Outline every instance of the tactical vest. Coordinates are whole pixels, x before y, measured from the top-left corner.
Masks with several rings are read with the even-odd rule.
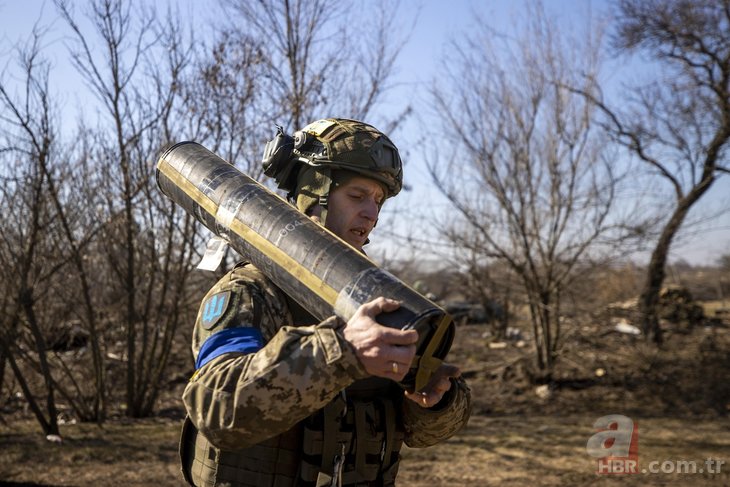
[[[274,487],[297,486],[309,487],[332,486],[394,486],[404,436],[401,417],[403,391],[394,381],[373,377],[354,383],[322,409],[282,434],[251,447],[239,450],[221,450],[212,445],[186,417],[181,437],[180,450],[183,474],[188,483],[197,486],[270,486]],[[287,296],[289,308],[296,326],[317,321]]]

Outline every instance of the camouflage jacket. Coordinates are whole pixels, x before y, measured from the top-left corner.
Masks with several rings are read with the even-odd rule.
[[[314,325],[295,326],[290,303],[286,296],[253,266],[240,264],[213,286],[204,299],[195,326],[192,348],[198,367],[183,393],[183,401],[192,424],[216,447],[228,450],[246,448],[283,433],[328,404],[344,389],[368,375],[349,343],[345,341],[340,330],[345,324],[336,316]],[[469,388],[459,378],[437,409],[426,409],[409,400],[402,401],[402,427],[405,432],[405,443],[412,447],[427,447],[448,438],[466,424],[470,410]],[[234,351],[226,353],[226,347],[215,347],[215,340],[227,334],[237,335],[239,342]]]

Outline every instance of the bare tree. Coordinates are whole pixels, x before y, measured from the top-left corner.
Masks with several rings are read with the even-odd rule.
[[[518,287],[520,283],[515,286],[514,279],[510,279],[510,267],[502,265],[485,265],[487,261],[482,254],[471,252],[456,257],[464,269],[462,287],[466,287],[465,293],[470,301],[479,303],[483,309],[485,319],[490,328],[493,337],[498,340],[506,338],[509,322],[510,300],[514,287]]]
[[[458,253],[481,256],[472,263],[483,268],[491,259],[506,263],[520,279],[529,310],[534,338],[537,369],[549,377],[560,345],[562,297],[580,262],[605,259],[628,234],[613,212],[619,179],[601,133],[595,123],[592,103],[563,87],[579,78],[590,80],[581,87],[588,92],[595,92],[594,77],[581,78],[580,73],[598,73],[600,38],[591,36],[574,43],[563,37],[539,7],[530,10],[530,25],[514,29],[514,43],[486,28],[453,47],[454,59],[448,63],[448,88],[434,87],[432,100],[441,122],[439,139],[448,140],[447,153],[429,161],[429,171],[452,210],[444,216],[443,227]]]
[[[76,21],[67,2],[59,0],[56,5],[74,34],[74,44],[70,47],[73,63],[101,105],[102,113],[98,128],[90,134],[90,155],[105,186],[91,197],[89,204],[98,209],[102,225],[94,250],[99,266],[99,305],[109,321],[122,324],[125,349],[127,414],[131,416],[147,416],[153,409],[177,324],[187,318],[185,305],[187,277],[192,269],[194,227],[188,218],[172,208],[153,187],[154,156],[175,137],[178,126],[173,122],[181,95],[181,79],[191,52],[178,21],[172,18],[163,26],[155,24],[155,15],[141,6],[115,0],[94,0],[89,3],[88,17],[94,32],[86,34]],[[105,51],[102,55],[94,50],[94,34]],[[110,339],[115,339],[112,325]]]
[[[186,109],[188,113],[185,117],[189,122],[188,131],[190,138],[198,141],[230,162],[236,164],[251,177],[260,178],[263,170],[260,163],[262,142],[272,135],[276,114],[269,112],[267,100],[267,78],[265,56],[261,49],[261,41],[240,33],[235,35],[229,32],[220,32],[214,46],[205,46],[200,50],[192,72],[184,84]]]
[[[270,2],[251,2],[243,0],[224,0],[224,4],[233,15],[233,28],[228,28],[224,34],[229,39],[238,39],[242,42],[255,42],[257,54],[263,70],[257,82],[265,97],[260,106],[269,117],[290,128],[299,128],[317,117],[336,115],[363,119],[368,117],[372,109],[383,97],[393,73],[395,60],[404,40],[398,36],[404,29],[395,27],[393,11],[397,8],[397,3],[360,4],[356,2],[339,2],[331,0],[278,0]]]
[[[24,368],[19,364],[16,371],[34,370],[43,375],[49,387],[60,395],[80,419],[103,421],[106,413],[106,367],[103,354],[103,337],[98,328],[99,318],[91,260],[86,252],[101,228],[85,196],[95,192],[93,170],[83,156],[74,164],[73,151],[64,152],[55,129],[58,113],[52,103],[49,87],[49,66],[40,55],[40,33],[36,28],[31,45],[20,53],[26,81],[23,97],[12,96],[5,84],[0,85],[0,99],[8,116],[3,119],[10,130],[5,131],[8,155],[17,158],[23,177],[17,178],[11,168],[2,189],[9,215],[16,215],[16,219],[4,219],[3,261],[11,272],[6,282],[11,285],[27,283],[26,319],[9,323],[12,329],[18,332],[16,355],[23,359]],[[69,355],[64,348],[68,339],[82,341],[90,351],[90,355],[74,353]],[[25,239],[36,234],[30,241],[37,243],[23,251]],[[37,188],[40,192],[37,199],[27,196]],[[78,154],[86,154],[82,144],[76,144]],[[38,349],[38,360],[27,352],[32,349]],[[13,260],[24,263],[20,271]],[[27,212],[36,217],[21,218]],[[18,281],[16,276],[30,276]]]
[[[691,208],[708,190],[720,175],[729,171],[726,161],[730,131],[730,0],[671,0],[619,0],[617,4],[617,26],[613,42],[618,49],[631,52],[640,50],[649,54],[659,69],[656,81],[636,89],[623,107],[611,106],[590,92],[589,98],[598,104],[607,118],[606,124],[615,138],[669,184],[674,194],[674,205],[652,252],[639,305],[643,321],[643,329],[648,340],[661,344],[662,336],[658,318],[659,293],[666,274],[665,267],[670,246]]]
[[[53,379],[46,351],[46,343],[38,313],[38,301],[42,299],[44,278],[48,277],[43,268],[44,256],[50,249],[49,240],[46,233],[52,219],[49,202],[45,195],[48,173],[47,168],[55,139],[52,123],[52,109],[48,94],[48,63],[39,57],[39,48],[41,33],[35,29],[28,45],[19,51],[20,65],[22,70],[21,95],[16,98],[6,84],[0,82],[0,121],[5,127],[3,144],[0,153],[3,157],[2,186],[3,213],[2,244],[0,255],[0,266],[3,270],[3,308],[0,349],[3,360],[7,360],[23,392],[27,402],[45,433],[58,435],[57,410]],[[34,355],[45,395],[45,404],[42,408],[29,384],[29,378],[21,367],[18,357],[23,352]],[[25,331],[30,335],[29,347],[24,351],[19,344],[19,335]]]

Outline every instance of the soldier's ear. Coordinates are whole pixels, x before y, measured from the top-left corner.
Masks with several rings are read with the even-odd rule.
[[[319,204],[315,204],[307,210],[306,214],[310,217],[311,220],[321,225],[321,220],[322,208]]]
[[[318,204],[316,204],[312,206],[306,211],[307,216],[320,218],[322,211],[322,207]]]

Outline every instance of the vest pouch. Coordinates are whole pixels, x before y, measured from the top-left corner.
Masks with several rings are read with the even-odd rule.
[[[178,450],[183,478],[190,486],[194,486],[193,480],[191,474],[191,468],[193,463],[195,443],[194,432],[194,428],[187,414],[182,426]]]
[[[397,473],[404,433],[399,429],[395,404],[387,395],[373,395],[369,401],[363,398],[352,398],[348,393],[347,400],[347,407],[343,410],[341,396],[312,417],[303,426],[303,455],[301,471],[301,479],[304,483],[312,485],[329,485],[334,480],[336,486],[337,478],[341,479],[343,485],[365,484],[370,485],[391,485]],[[357,396],[360,389],[352,392]]]

